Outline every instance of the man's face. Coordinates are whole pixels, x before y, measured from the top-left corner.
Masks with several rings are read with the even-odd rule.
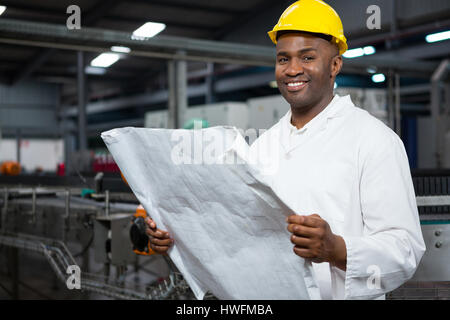
[[[278,40],[276,48],[277,56],[275,75],[279,90],[283,96],[291,106],[299,111],[307,111],[319,104],[332,95],[334,79],[340,69],[339,60],[337,67],[333,60],[342,59],[338,55],[337,47],[323,39],[304,33],[288,33],[281,36]]]

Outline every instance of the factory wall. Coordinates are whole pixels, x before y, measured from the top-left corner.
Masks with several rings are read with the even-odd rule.
[[[57,163],[63,162],[64,146],[59,135],[60,130],[57,115],[57,109],[59,105],[59,86],[52,84],[30,81],[26,81],[13,86],[0,85],[0,161],[18,161],[20,156],[20,162],[23,170],[30,172],[36,170],[55,171]],[[16,149],[20,145],[20,152]],[[42,139],[43,135],[47,139]]]
[[[20,161],[22,169],[28,172],[39,171],[56,171],[57,165],[60,163],[64,162],[64,144],[62,139],[22,139],[20,142]],[[0,163],[3,161],[17,161],[17,141],[14,139],[0,139]]]
[[[53,129],[57,130],[57,116],[56,111],[59,104],[59,86],[40,82],[27,81],[14,86],[0,85],[0,129],[4,132],[14,132],[15,129],[43,129],[47,132]]]

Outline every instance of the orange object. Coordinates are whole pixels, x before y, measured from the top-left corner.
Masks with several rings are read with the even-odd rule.
[[[14,176],[19,175],[21,171],[21,167],[19,163],[14,161],[5,161],[0,167],[0,173],[3,175]]]
[[[136,210],[136,212],[133,216],[133,223],[136,228],[134,228],[134,229],[136,233],[138,229],[142,230],[145,226],[145,218],[147,218],[147,214],[146,211],[142,205],[139,205]],[[156,253],[150,248],[150,243],[148,239],[144,249],[140,248],[141,250],[134,245],[133,246],[133,252],[140,255],[151,255]],[[142,239],[140,235],[139,237],[140,239],[135,238],[135,237],[139,236],[135,234],[133,238],[137,239],[134,241],[142,241]],[[145,233],[141,236],[149,238],[148,237]]]
[[[128,185],[127,181],[123,175],[121,171],[120,174],[122,179],[125,183],[126,184]]]
[[[147,216],[147,214],[143,206],[141,205],[139,205],[136,210],[136,214],[135,212],[134,217],[143,217],[145,219]]]

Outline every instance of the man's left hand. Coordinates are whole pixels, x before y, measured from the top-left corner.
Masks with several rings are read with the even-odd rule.
[[[294,249],[295,254],[303,258],[311,259],[311,261],[316,263],[327,262],[345,271],[346,269],[346,247],[343,238],[332,233],[331,229],[328,223],[317,214],[307,216],[295,215],[296,214],[288,216],[286,220],[288,224],[287,230],[292,233],[291,238],[291,242],[295,245],[293,251]]]

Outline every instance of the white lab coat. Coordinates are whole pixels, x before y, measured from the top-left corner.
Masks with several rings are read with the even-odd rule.
[[[333,233],[343,237],[347,251],[347,268],[345,272],[327,263],[312,264],[322,299],[363,299],[384,298],[384,294],[398,287],[413,276],[425,250],[407,156],[402,141],[391,129],[367,112],[354,106],[349,96],[340,97],[336,95],[324,110],[299,130],[290,124],[291,114],[290,109],[281,120],[257,139],[250,147],[250,158],[262,164],[268,182],[281,199],[298,214],[307,215],[316,213],[328,222]]]

